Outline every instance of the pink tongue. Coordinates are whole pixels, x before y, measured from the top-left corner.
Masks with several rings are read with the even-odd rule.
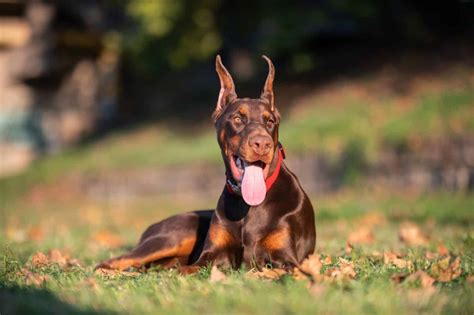
[[[243,179],[241,185],[241,190],[243,198],[248,205],[252,206],[256,206],[263,202],[266,194],[266,187],[264,179],[262,167],[254,165],[249,165],[245,162],[245,167]]]

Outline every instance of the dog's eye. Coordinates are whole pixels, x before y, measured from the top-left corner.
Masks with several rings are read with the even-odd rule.
[[[267,128],[271,129],[273,128],[275,123],[274,120],[270,119],[269,119],[266,124],[267,124]]]
[[[233,119],[234,122],[237,123],[242,123],[242,120],[240,116],[235,116]]]

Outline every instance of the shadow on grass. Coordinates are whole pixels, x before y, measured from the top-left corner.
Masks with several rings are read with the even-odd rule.
[[[48,290],[36,288],[22,288],[17,286],[9,287],[4,287],[0,285],[0,314],[65,314],[102,314],[105,312],[86,308],[82,309],[61,300]]]

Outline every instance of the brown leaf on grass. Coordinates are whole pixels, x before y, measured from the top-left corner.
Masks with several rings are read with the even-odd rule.
[[[49,278],[47,275],[42,275],[35,273],[34,273],[29,270],[25,268],[22,268],[19,273],[20,275],[24,276],[25,282],[28,285],[30,285],[38,287],[42,286]]]
[[[55,263],[56,263],[62,267],[66,266],[68,262],[69,258],[69,255],[64,255],[60,250],[56,249],[52,249],[49,253],[49,258],[50,262]]]
[[[44,237],[44,232],[42,228],[40,227],[31,227],[28,231],[27,235],[28,239],[32,240],[37,242],[42,240]]]
[[[319,281],[322,280],[322,276],[320,273],[321,269],[323,265],[320,259],[320,255],[314,254],[310,254],[308,258],[303,261],[300,266],[301,271],[306,274],[311,276],[315,281]]]
[[[321,270],[323,263],[320,258],[320,255],[313,254],[303,261],[299,269],[294,267],[293,276],[296,280],[311,279],[313,283],[329,282],[354,279],[357,276],[354,263],[341,257],[339,257],[336,265],[325,269],[324,274],[321,274]],[[326,265],[332,264],[332,259],[326,259],[331,256],[328,256],[324,261]]]
[[[330,282],[337,281],[345,281],[353,279],[356,277],[356,273],[354,263],[345,259],[340,257],[339,259],[338,266],[331,267],[326,269],[324,275],[324,281]]]
[[[447,257],[442,259],[437,262],[438,263],[433,264],[431,268],[431,272],[434,277],[437,281],[444,282],[448,282],[453,280],[457,278],[462,274],[462,270],[460,267],[460,256],[450,263],[450,256]]]
[[[326,256],[324,260],[321,262],[325,265],[332,264],[332,257],[333,256],[330,255]]]
[[[75,258],[70,258],[69,260],[68,258],[67,266],[70,267],[83,267],[83,265],[82,263],[79,259]]]
[[[262,268],[262,270],[261,271],[255,270],[251,270],[245,274],[248,278],[257,279],[261,279],[276,280],[288,273],[285,270],[277,268],[273,269],[267,268]]]
[[[352,245],[357,244],[371,244],[374,242],[375,238],[373,233],[372,230],[366,227],[361,227],[355,231],[351,232],[348,237],[347,243]]]
[[[98,244],[104,247],[112,248],[116,248],[122,246],[123,242],[122,238],[118,235],[111,232],[107,230],[101,230],[92,236],[92,240]]]
[[[226,279],[226,275],[221,271],[220,271],[216,265],[213,265],[211,269],[210,277],[209,278],[210,282],[218,282],[222,281]]]
[[[112,278],[114,277],[123,275],[124,276],[128,276],[132,277],[137,276],[141,274],[140,272],[133,272],[121,271],[109,269],[101,268],[97,268],[94,272],[96,275],[105,276]]]
[[[80,267],[82,266],[81,262],[77,259],[75,258],[71,258],[69,254],[63,252],[58,249],[53,249],[48,252],[49,259],[51,263],[56,263],[63,268],[76,266],[74,267]]]
[[[399,239],[408,245],[413,246],[424,245],[428,244],[429,240],[428,236],[422,232],[419,226],[412,222],[405,222],[400,225],[399,232]]]
[[[76,259],[70,258],[70,256],[61,252],[60,250],[56,249],[51,249],[47,255],[42,252],[38,252],[32,256],[30,263],[32,267],[41,267],[48,266],[52,264],[58,264],[62,268],[70,267],[75,266],[81,266],[80,260]]]
[[[386,224],[387,220],[384,214],[379,211],[371,211],[366,214],[360,218],[357,222],[358,225],[366,227],[372,227]]]
[[[466,281],[469,283],[474,283],[474,275],[471,275],[467,277]]]
[[[414,282],[419,281],[422,287],[425,288],[432,287],[432,286],[435,281],[435,279],[428,275],[425,271],[419,270],[418,271],[414,273],[409,275],[406,279],[407,282]]]
[[[46,266],[50,264],[50,260],[49,259],[44,253],[39,251],[40,252],[35,253],[31,259],[31,265],[34,267],[41,267]]]
[[[353,262],[340,257],[339,260],[339,270],[340,270],[342,275],[349,278],[354,279],[356,276],[355,266]]]
[[[292,275],[294,279],[299,281],[302,280],[306,280],[308,279],[308,275],[304,273],[299,269],[296,267],[295,267],[292,272]]]
[[[437,246],[437,251],[440,256],[447,256],[449,255],[449,251],[446,246],[442,243],[439,243],[438,248]]]
[[[438,256],[438,254],[436,253],[430,252],[432,251],[427,251],[425,254],[425,258],[428,260],[433,260],[437,258]]]
[[[384,264],[392,264],[399,268],[409,268],[413,266],[413,264],[411,261],[402,259],[395,253],[391,252],[384,252]]]

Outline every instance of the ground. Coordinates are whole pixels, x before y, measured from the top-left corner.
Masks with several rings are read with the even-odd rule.
[[[74,181],[79,177],[97,178],[129,169],[189,164],[196,159],[219,165],[219,154],[211,131],[193,132],[194,137],[173,132],[170,126],[141,127],[115,134],[81,148],[40,161],[24,174],[0,181],[2,202],[1,209],[0,314],[70,313],[263,314],[363,313],[400,314],[474,314],[474,195],[468,191],[454,191],[399,189],[365,184],[363,175],[334,191],[309,196],[315,206],[318,235],[316,251],[302,266],[302,270],[289,274],[269,268],[259,272],[202,269],[200,273],[192,276],[181,276],[174,270],[160,270],[115,272],[93,271],[97,262],[120,253],[134,245],[141,233],[149,224],[185,210],[213,208],[221,188],[217,186],[215,196],[147,195],[123,199],[118,198],[84,193],[88,181]],[[281,132],[290,157],[301,152],[324,152],[337,155],[346,144],[356,139],[362,141],[367,161],[375,160],[381,146],[393,143],[459,134],[470,138],[474,129],[472,75],[456,76],[458,83],[451,85],[421,84],[426,89],[400,96],[366,92],[381,90],[364,81],[365,90],[356,84],[345,84],[303,100],[292,112],[287,112]]]

